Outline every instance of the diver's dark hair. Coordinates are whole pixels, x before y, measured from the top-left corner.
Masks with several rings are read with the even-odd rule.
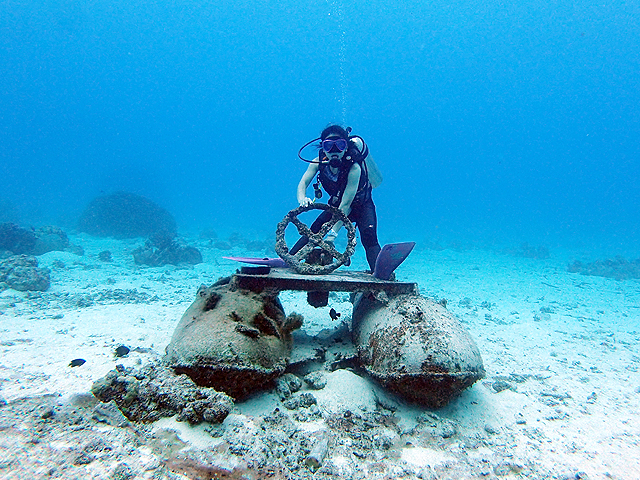
[[[344,139],[348,140],[349,136],[348,130],[339,125],[335,124],[331,124],[324,129],[321,134],[320,139],[324,140],[330,136],[337,136]]]

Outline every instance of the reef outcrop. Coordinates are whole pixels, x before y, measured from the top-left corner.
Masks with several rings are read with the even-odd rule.
[[[433,408],[438,408],[447,404],[464,390],[485,375],[482,359],[476,344],[461,323],[443,306],[416,294],[399,295],[388,299],[383,293],[375,296],[371,293],[365,293],[355,300],[353,316],[353,336],[360,362],[366,371],[383,386],[409,400]]]
[[[237,289],[227,277],[210,287],[203,286],[198,290],[196,299],[183,315],[166,350],[165,362],[178,373],[185,373],[198,385],[212,387],[235,398],[241,398],[269,384],[284,372],[290,357],[292,345],[291,332],[301,326],[302,317],[295,314],[286,317],[276,292],[265,291],[258,293]]]
[[[169,212],[150,200],[135,194],[124,192],[118,192],[113,194],[98,197],[91,201],[81,216],[78,223],[78,229],[91,235],[102,237],[124,238],[147,237],[159,234],[171,237],[175,236],[177,228],[175,220]]]
[[[53,251],[68,251],[79,255],[83,255],[83,249],[79,246],[71,244],[66,233],[60,228],[56,226],[43,226],[36,229],[32,228],[24,228],[12,223],[4,223],[0,225],[0,251],[7,251],[15,255],[27,254],[28,255],[41,255]]]
[[[146,241],[144,246],[138,248],[133,251],[134,262],[139,265],[155,266],[187,264],[193,265],[202,263],[203,259],[201,253],[197,248],[182,244],[181,242],[174,238],[162,235],[156,235]]]
[[[25,254],[32,254],[37,240],[35,233],[33,229],[27,229],[20,227],[16,224],[12,223],[2,223],[0,226],[0,250],[8,251],[16,255]]]
[[[640,278],[640,259],[630,260],[621,257],[617,257],[612,259],[598,260],[588,263],[584,263],[577,260],[567,266],[567,271],[571,273],[577,273],[584,275],[598,276],[620,280],[636,279]]]
[[[27,255],[14,255],[0,262],[0,291],[3,285],[9,288],[20,291],[46,291],[50,285],[50,269],[38,267],[38,261],[35,257]]]
[[[41,255],[53,251],[62,251],[69,250],[72,246],[66,233],[60,228],[56,226],[44,226],[36,229],[35,232],[36,240],[32,252],[33,255]]]
[[[168,368],[162,365],[150,364],[139,369],[129,369],[119,365],[104,377],[94,382],[92,389],[94,396],[105,403],[113,401],[121,412],[131,421],[142,422],[153,422],[162,417],[169,417],[177,415],[177,421],[187,421],[191,424],[197,424],[205,421],[211,423],[221,423],[227,416],[233,407],[233,400],[226,395],[211,388],[200,387],[194,384],[192,380],[183,375],[177,375]]]

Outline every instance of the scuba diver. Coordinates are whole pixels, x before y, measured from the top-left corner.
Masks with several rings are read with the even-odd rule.
[[[313,184],[316,200],[322,196],[321,185],[330,196],[328,204],[341,210],[356,226],[360,232],[361,241],[365,249],[368,263],[373,273],[377,257],[381,249],[377,236],[377,222],[376,209],[372,199],[372,188],[377,186],[382,180],[380,173],[370,157],[368,148],[362,138],[356,135],[350,136],[351,128],[346,129],[336,124],[331,124],[322,131],[320,138],[308,142],[299,150],[299,157],[310,164],[297,186],[297,199],[300,206],[307,206],[315,201],[306,196],[306,190],[317,174],[317,181]],[[318,156],[313,160],[305,160],[301,154],[302,150],[317,140],[320,140]],[[309,228],[315,233],[319,232],[323,224],[332,218],[330,211],[323,211]],[[326,236],[326,241],[333,243],[344,223],[338,221]],[[292,255],[298,252],[309,240],[303,235],[289,251]],[[369,169],[367,163],[369,157]]]

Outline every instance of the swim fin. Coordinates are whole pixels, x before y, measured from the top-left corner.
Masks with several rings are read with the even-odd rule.
[[[373,273],[373,277],[383,280],[388,280],[396,268],[404,261],[414,248],[416,242],[404,242],[402,243],[388,244],[383,247],[376,260],[375,269]]]
[[[223,258],[239,262],[246,263],[254,265],[259,265],[272,267],[277,268],[286,268],[289,266],[280,258],[271,258],[263,257],[265,258],[253,257],[241,257],[223,256]]]

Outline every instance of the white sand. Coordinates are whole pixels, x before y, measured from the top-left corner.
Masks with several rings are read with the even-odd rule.
[[[614,280],[566,273],[566,263],[580,257],[579,253],[556,251],[550,260],[533,260],[484,250],[444,251],[415,251],[398,271],[398,279],[416,281],[425,296],[448,299],[448,308],[464,322],[481,351],[488,376],[447,407],[436,412],[439,423],[450,422],[455,432],[444,442],[402,446],[397,463],[405,468],[442,466],[463,455],[471,463],[490,465],[496,455],[509,459],[507,466],[493,466],[486,475],[515,475],[525,465],[572,479],[580,471],[590,478],[640,479],[640,282]],[[89,391],[93,382],[120,363],[131,367],[163,354],[179,318],[193,300],[197,288],[233,272],[238,266],[220,257],[245,251],[221,252],[201,246],[206,263],[192,268],[142,268],[134,266],[130,251],[143,242],[102,240],[80,235],[71,239],[85,248],[84,257],[54,251],[39,258],[40,265],[52,268],[52,286],[48,292],[27,294],[9,290],[0,293],[0,396],[10,403],[23,398],[51,393],[65,396]],[[346,371],[333,372],[325,389],[315,393],[322,412],[375,409],[376,396],[384,395],[370,380]],[[310,335],[338,325],[329,318],[328,308],[314,309],[304,303],[304,295],[284,292],[281,296],[286,312],[296,311],[305,315],[305,329]],[[270,392],[238,404],[235,414],[250,418],[271,412],[279,400]],[[142,303],[105,299],[85,307],[87,295],[115,289],[132,290],[158,299]],[[416,426],[416,418],[426,410],[391,399],[400,405],[401,426],[408,432]],[[339,294],[329,303],[346,318],[351,314],[345,295]],[[199,445],[205,436],[182,425],[181,440]],[[114,349],[123,343],[134,350],[125,358],[114,358]],[[471,448],[457,437],[485,439],[484,447]],[[98,252],[109,249],[114,257],[113,264],[98,261]],[[492,384],[502,378],[511,388],[496,392]],[[75,357],[87,360],[83,366],[74,368],[67,366]],[[10,472],[6,478],[20,478],[19,472]],[[163,420],[159,427],[170,425],[172,420]]]

